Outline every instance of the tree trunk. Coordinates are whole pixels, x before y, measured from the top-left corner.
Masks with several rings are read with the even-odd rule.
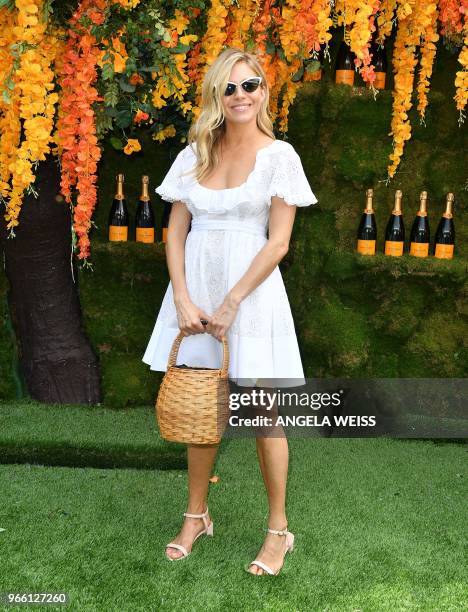
[[[71,209],[59,195],[60,185],[60,169],[56,158],[49,155],[45,161],[40,162],[36,171],[37,178],[34,187],[38,194],[37,200],[33,195],[25,195],[14,238],[7,239],[5,205],[0,206],[0,241],[5,254],[5,270],[9,283],[8,301],[12,322],[18,341],[19,365],[31,398],[47,403],[97,404],[101,402],[98,358],[91,347],[82,327],[82,317],[78,289],[78,277],[75,265],[72,272],[71,245]]]

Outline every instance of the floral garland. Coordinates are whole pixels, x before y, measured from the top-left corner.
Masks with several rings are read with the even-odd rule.
[[[0,198],[4,199],[8,196],[10,189],[9,181],[11,173],[9,167],[15,156],[20,141],[21,129],[18,100],[17,95],[13,97],[11,91],[14,87],[12,76],[14,65],[14,59],[9,47],[16,41],[13,31],[15,24],[15,15],[4,6],[0,11],[1,34],[0,39],[0,84],[4,85],[0,101]]]
[[[186,94],[191,80],[187,70],[188,64],[186,60],[186,52],[181,53],[172,53],[171,56],[174,62],[177,73],[177,76],[169,65],[163,65],[160,69],[153,72],[152,76],[156,81],[156,85],[152,93],[152,103],[155,108],[160,109],[167,105],[167,98],[173,96],[179,103],[179,107],[183,115],[192,110],[192,106],[191,102],[183,100]],[[161,41],[161,46],[168,48],[168,49],[176,47],[180,44],[189,46],[191,42],[198,41],[198,36],[191,34],[182,35],[190,24],[190,19],[181,11],[176,8],[174,18],[169,21],[168,26],[169,33],[172,31],[169,42]],[[160,130],[153,135],[153,139],[160,142],[171,136],[175,135],[175,128],[171,125]]]
[[[222,50],[226,40],[225,22],[231,7],[230,0],[212,0],[210,8],[207,11],[207,25],[205,35],[202,37],[200,50],[201,54],[200,61],[198,65],[199,72],[198,73],[197,87],[195,95],[195,104],[192,109],[195,120],[199,117],[201,110],[201,89],[203,80],[208,68]]]
[[[231,47],[253,49],[252,28],[260,9],[260,0],[239,0],[229,13],[226,23],[226,32],[227,30],[226,42]]]
[[[91,226],[91,218],[97,201],[96,184],[97,164],[102,154],[97,139],[93,103],[99,100],[98,92],[94,86],[97,78],[96,66],[101,55],[95,38],[90,32],[90,26],[83,25],[82,19],[85,18],[94,24],[102,24],[107,4],[105,0],[83,0],[71,19],[63,65],[59,80],[62,90],[60,109],[57,125],[62,168],[61,191],[67,203],[72,204],[72,188],[75,187],[77,192],[76,204],[73,208],[73,246],[79,245],[78,259],[85,259],[89,256],[90,244],[88,233]]]
[[[439,20],[441,25],[440,30],[440,34],[450,41],[457,42],[463,29],[463,14],[466,14],[467,5],[466,0],[439,0]]]
[[[378,35],[376,38],[376,43],[383,45],[386,38],[390,36],[394,22],[394,16],[397,5],[397,0],[381,0],[379,12],[377,16],[376,21],[378,28]]]
[[[274,0],[265,0],[261,9],[258,14],[256,19],[252,25],[253,34],[258,56],[262,64],[270,89],[270,115],[273,122],[277,115],[277,97],[272,93],[275,88],[277,82],[276,63],[276,57],[268,53],[267,50],[269,31],[273,30],[272,36],[275,32],[274,28],[275,18],[279,16],[279,9],[271,6]]]
[[[5,219],[10,230],[9,238],[15,236],[13,228],[19,224],[18,220],[25,190],[34,192],[32,185],[36,178],[33,172],[36,162],[46,159],[46,154],[51,151],[53,123],[58,94],[54,92],[54,73],[51,67],[57,52],[57,46],[53,34],[46,34],[47,24],[40,19],[43,9],[43,0],[16,0],[15,25],[12,26],[12,34],[18,50],[18,55],[13,63],[14,70],[11,79],[14,85],[10,99],[11,106],[4,115],[4,121],[12,120],[12,126],[2,122],[2,152],[2,174],[1,195],[6,205]]]
[[[414,71],[416,63],[415,52],[416,46],[419,41],[419,35],[412,27],[416,0],[408,0],[408,5],[399,4],[397,11],[399,18],[399,26],[395,41],[393,62],[394,80],[393,103],[391,130],[390,134],[393,138],[394,149],[389,158],[394,161],[388,168],[388,176],[393,176],[403,154],[404,142],[411,137],[411,127],[408,117],[408,113],[412,105],[411,98],[413,89]],[[406,7],[410,7],[410,13],[406,12]]]
[[[464,110],[468,100],[468,0],[461,0],[460,14],[463,14],[464,21],[463,26],[464,39],[463,40],[463,46],[458,59],[464,69],[457,71],[455,81],[456,93],[454,97],[459,114],[459,124],[463,123],[465,118]]]
[[[308,17],[314,25],[315,37],[312,34],[308,45],[306,46],[311,49],[310,58],[318,60],[318,54],[323,44],[323,57],[327,57],[330,63],[331,61],[328,43],[332,37],[329,31],[333,23],[331,16],[331,4],[326,0],[313,0],[311,9],[308,13]],[[306,67],[303,76],[303,82],[315,80]]]
[[[429,90],[430,80],[432,73],[433,65],[436,52],[436,43],[439,38],[437,31],[437,25],[438,11],[436,3],[430,5],[431,12],[428,8],[428,23],[423,33],[423,42],[420,47],[421,51],[419,78],[417,86],[418,100],[418,104],[417,109],[421,117],[421,121],[424,125],[425,111],[428,104],[427,94]]]
[[[388,178],[393,177],[402,155],[405,141],[411,137],[411,126],[408,117],[408,113],[412,106],[412,96],[414,80],[414,70],[417,62],[416,55],[416,49],[424,35],[425,31],[430,31],[433,20],[433,5],[421,3],[416,0],[402,0],[396,12],[400,11],[399,26],[395,42],[393,64],[394,62],[395,84],[393,95],[394,100],[390,135],[393,135],[394,149],[390,156],[393,162],[388,169]],[[423,68],[423,77],[421,89],[424,93],[426,75],[429,74],[429,68],[426,64]]]
[[[279,39],[287,62],[282,62],[279,82],[281,85],[286,84],[282,99],[282,105],[279,111],[278,128],[283,133],[287,132],[289,110],[296,96],[298,90],[301,85],[300,81],[293,81],[291,77],[301,68],[303,59],[306,55],[304,47],[303,36],[300,25],[304,26],[306,18],[303,9],[303,4],[302,0],[286,0],[286,2],[282,7],[281,18],[278,28]]]

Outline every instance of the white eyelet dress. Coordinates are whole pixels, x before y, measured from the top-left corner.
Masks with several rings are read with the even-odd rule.
[[[191,174],[180,175],[192,168],[196,162],[196,144],[188,145],[178,154],[163,181],[155,190],[167,202],[182,201],[192,215],[191,227],[185,245],[185,273],[188,292],[193,303],[211,316],[221,304],[228,292],[246,272],[255,256],[267,242],[267,230],[272,196],[282,197],[287,205],[306,206],[317,203],[304,172],[300,157],[290,143],[278,139],[258,150],[254,168],[244,183],[237,187],[219,190],[202,187]],[[259,386],[259,379],[265,387],[299,386],[305,384],[304,374],[291,309],[279,267],[277,265],[270,275],[240,303],[236,317],[226,334],[230,355],[228,377],[240,386]],[[150,365],[151,370],[166,371],[170,351],[179,330],[171,282],[169,282],[148,345],[141,361]],[[223,345],[213,336],[206,332],[184,337],[180,344],[175,365],[221,368]]]

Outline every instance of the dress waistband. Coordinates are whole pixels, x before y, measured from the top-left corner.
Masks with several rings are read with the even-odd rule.
[[[218,230],[239,231],[249,233],[266,237],[266,230],[261,224],[232,219],[201,219],[193,218],[192,221],[191,231],[204,230]]]

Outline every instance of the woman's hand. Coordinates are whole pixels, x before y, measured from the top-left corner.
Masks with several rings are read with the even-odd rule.
[[[220,341],[221,341],[232,324],[237,314],[240,305],[228,294],[219,308],[215,311],[210,319],[208,324],[206,327],[206,331],[212,335]]]
[[[202,309],[198,307],[188,298],[186,298],[179,300],[175,300],[175,304],[179,327],[184,336],[193,335],[201,333],[205,333],[206,329],[204,325],[201,323],[200,319],[205,319],[210,321],[211,317]]]

